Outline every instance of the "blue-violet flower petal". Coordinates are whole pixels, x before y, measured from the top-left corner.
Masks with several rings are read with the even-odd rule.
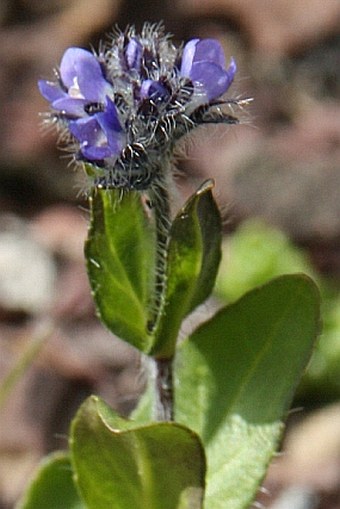
[[[224,69],[225,67],[225,58],[223,49],[221,45],[217,40],[211,39],[202,39],[197,42],[195,49],[195,53],[193,63],[202,62],[209,62],[214,63]]]
[[[211,39],[193,39],[185,45],[183,52],[181,67],[181,75],[187,77],[192,80],[196,89],[196,96],[198,96],[198,102],[209,102],[223,95],[229,88],[236,72],[236,65],[233,58],[227,70],[225,68],[225,58],[222,46],[218,41]]]
[[[84,99],[75,99],[70,97],[66,95],[66,96],[56,100],[51,103],[52,107],[56,110],[60,111],[67,115],[77,117],[81,117],[85,115],[84,107],[88,104],[88,101]]]
[[[128,69],[133,70],[140,71],[143,49],[141,43],[134,38],[132,38],[127,45],[125,51],[125,56],[128,68]]]
[[[107,141],[108,146],[111,151],[110,157],[118,155],[122,150],[126,142],[126,136],[120,123],[117,109],[114,103],[107,97],[107,106],[104,112],[98,113],[94,116],[105,134]]]
[[[169,93],[167,89],[160,83],[150,79],[146,79],[148,80],[143,81],[140,92],[141,98],[145,99],[147,98],[151,99],[155,102],[162,101],[166,101],[169,97]]]
[[[61,89],[59,84],[54,82],[52,82],[45,80],[39,80],[38,85],[40,92],[44,98],[51,102],[55,101],[64,97],[67,97],[67,94]]]
[[[68,88],[68,92],[71,97],[85,99],[89,101],[98,102],[102,101],[111,90],[109,83],[104,79],[101,67],[98,61],[94,55],[88,51],[80,48],[71,47],[65,52],[60,65],[60,74],[63,84]]]
[[[191,71],[191,78],[193,82],[199,84],[199,87],[203,87],[202,91],[207,97],[209,101],[213,100],[223,95],[229,87],[232,81],[232,79],[229,74],[216,64],[208,62],[198,62],[193,65]],[[198,88],[198,93],[200,93],[200,88]]]
[[[90,117],[77,120],[78,121],[70,121],[69,126],[71,132],[80,143],[80,150],[84,157],[92,161],[99,160],[110,157],[114,155],[112,150],[108,144],[107,137],[95,117]]]

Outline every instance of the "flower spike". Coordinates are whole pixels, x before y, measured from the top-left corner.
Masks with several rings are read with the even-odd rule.
[[[237,118],[222,111],[216,104],[228,104],[222,98],[232,84],[236,71],[236,65],[234,60],[226,67],[223,49],[220,43],[213,39],[192,39],[181,49],[174,46],[169,37],[164,35],[163,27],[146,24],[139,35],[132,26],[124,33],[118,32],[98,55],[84,49],[73,47],[66,50],[62,58],[56,81],[40,80],[38,84],[41,94],[50,103],[52,120],[66,129],[65,140],[73,139],[72,149],[75,161],[86,162],[86,167],[91,166],[94,186],[105,188],[117,188],[143,190],[149,187],[170,164],[164,164],[165,160],[171,162],[174,146],[181,137],[194,128],[204,123],[237,123]]]

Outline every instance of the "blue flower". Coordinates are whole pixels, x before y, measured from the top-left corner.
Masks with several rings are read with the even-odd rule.
[[[60,79],[58,83],[42,80],[38,83],[41,94],[51,103],[51,107],[69,121],[68,125],[69,129],[80,145],[80,151],[84,158],[92,161],[115,157],[120,153],[125,143],[125,135],[121,126],[117,109],[111,98],[113,94],[112,85],[105,79],[100,65],[97,59],[92,53],[80,48],[69,48],[64,54],[60,67]]]
[[[228,69],[225,69],[225,58],[222,46],[219,42],[213,39],[191,39],[185,46],[183,52],[180,72],[182,76],[190,78],[194,85],[196,95],[201,96],[201,103],[208,103],[222,96],[229,88],[234,78],[237,69],[236,64],[232,57]]]
[[[175,144],[181,137],[200,124],[209,123],[237,123],[237,119],[221,108],[223,94],[229,89],[236,72],[236,65],[233,58],[226,69],[223,50],[219,42],[212,39],[194,39],[188,42],[182,50],[174,46],[168,36],[164,35],[162,27],[146,24],[139,35],[132,26],[123,33],[118,31],[98,55],[80,48],[69,48],[64,54],[55,81],[39,80],[40,93],[49,101],[51,108],[50,118],[61,127],[65,142],[73,141],[69,147],[76,161],[86,161],[95,170],[90,173],[96,175],[94,186],[105,187],[119,187],[133,189],[144,189],[151,185],[165,166],[169,167]]]

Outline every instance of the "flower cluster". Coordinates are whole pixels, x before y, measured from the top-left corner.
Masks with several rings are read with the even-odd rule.
[[[132,26],[127,31],[116,33],[110,42],[96,54],[80,48],[70,48],[64,53],[55,81],[39,80],[40,93],[50,102],[51,108],[50,118],[63,128],[68,140],[71,134],[76,160],[85,162],[95,176],[94,186],[107,188],[116,187],[141,190],[149,187],[162,170],[161,166],[166,158],[170,159],[174,145],[183,135],[198,125],[211,122],[237,123],[237,119],[224,113],[219,106],[225,102],[220,99],[232,84],[236,70],[236,64],[232,58],[227,68],[223,50],[219,42],[213,39],[192,39],[182,48],[176,48],[160,26],[146,24],[139,35]]]

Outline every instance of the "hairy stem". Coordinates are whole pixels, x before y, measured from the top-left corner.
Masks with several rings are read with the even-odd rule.
[[[172,369],[173,365],[173,358],[168,359],[155,359],[155,391],[156,395],[155,410],[155,419],[158,421],[174,421],[174,411],[173,406],[174,402],[173,387],[173,373]]]
[[[155,270],[154,297],[151,306],[151,316],[148,325],[149,332],[152,333],[157,325],[158,319],[163,311],[164,303],[164,296],[166,288],[167,252],[167,248],[169,240],[169,233],[171,225],[171,217],[170,198],[167,186],[165,180],[157,179],[150,190],[150,199],[155,219],[156,237]]]
[[[164,311],[166,286],[167,284],[167,253],[171,224],[171,214],[169,186],[166,180],[166,172],[163,172],[161,177],[155,180],[151,188],[149,195],[154,215],[156,235],[155,272],[154,292],[153,301],[151,305],[151,315],[148,326],[151,334],[157,327],[158,322]],[[160,359],[154,358],[155,376],[154,374],[156,399],[155,410],[155,419],[158,421],[169,421],[173,420],[173,389],[172,358],[166,359]]]

